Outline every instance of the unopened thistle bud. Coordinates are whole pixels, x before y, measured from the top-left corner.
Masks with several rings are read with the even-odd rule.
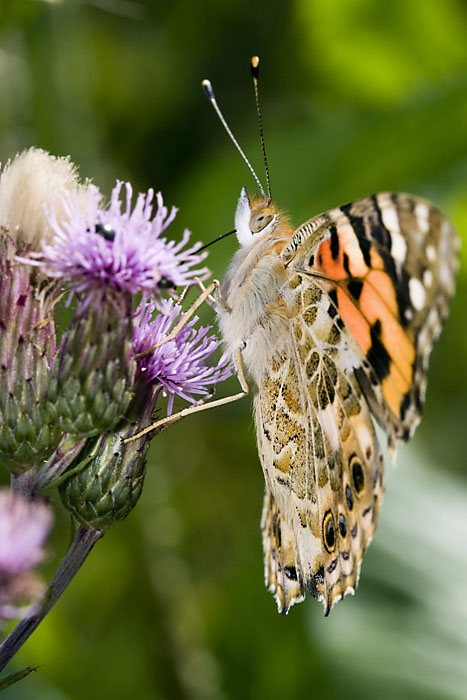
[[[13,473],[18,475],[34,467],[39,469],[42,463],[49,458],[58,445],[62,433],[56,422],[54,408],[47,403],[48,384],[55,351],[55,331],[48,297],[38,287],[32,284],[30,268],[14,261],[15,245],[8,235],[0,233],[0,462]]]
[[[131,300],[127,300],[126,309],[110,304],[104,304],[98,310],[90,306],[83,311],[77,309],[70,326],[62,338],[48,390],[47,398],[56,415],[62,431],[78,437],[91,437],[110,430],[124,417],[132,397],[135,363],[131,358],[132,333]]]
[[[146,454],[150,443],[146,437],[124,445],[123,441],[131,432],[127,423],[122,429],[88,441],[76,462],[71,465],[68,471],[69,476],[59,488],[62,502],[78,523],[89,529],[104,531],[111,525],[124,519],[136,504],[142,491],[145,472]]]

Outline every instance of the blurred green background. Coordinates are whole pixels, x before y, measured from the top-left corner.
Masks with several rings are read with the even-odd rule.
[[[107,193],[117,178],[131,180],[136,190],[161,189],[167,204],[181,208],[171,232],[191,228],[195,240],[207,241],[230,229],[241,185],[254,189],[251,178],[223,132],[200,88],[201,79],[210,78],[232,127],[261,175],[262,168],[249,66],[250,55],[260,54],[262,103],[274,198],[298,224],[323,210],[377,190],[409,191],[432,199],[453,219],[465,241],[467,229],[467,6],[463,0],[293,0],[286,2],[103,0],[0,0],[0,161],[33,144],[70,158]],[[387,464],[386,493],[376,537],[365,558],[357,597],[346,599],[324,620],[322,606],[310,598],[281,618],[264,586],[260,531],[263,479],[258,461],[249,399],[184,420],[156,439],[151,449],[146,485],[138,508],[99,543],[75,582],[23,650],[16,664],[41,664],[39,672],[8,690],[3,697],[13,700],[127,700],[214,700],[307,698],[425,698],[429,700],[467,697],[467,484],[465,434],[467,426],[467,373],[466,272],[463,266],[450,318],[432,357],[425,415],[412,444],[400,448],[397,469]],[[68,522],[56,501],[58,513],[45,574],[50,576],[68,542]],[[220,279],[237,244],[233,237],[212,248],[208,263]],[[236,389],[234,381],[219,388],[226,394]]]

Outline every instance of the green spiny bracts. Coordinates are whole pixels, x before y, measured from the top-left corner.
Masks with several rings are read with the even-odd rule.
[[[59,424],[64,432],[81,437],[92,437],[112,429],[125,415],[132,397],[136,363],[131,359],[132,339],[132,316],[129,298],[124,300],[128,307],[123,310],[120,306],[111,302],[103,303],[97,308],[89,306],[84,312],[78,308],[70,328],[62,338],[49,387],[48,400],[57,414]]]
[[[56,423],[54,407],[48,404],[46,400],[51,370],[56,347],[54,322],[51,316],[52,296],[48,295],[35,284],[37,277],[34,270],[14,260],[16,249],[12,240],[4,232],[0,232],[0,454],[0,464],[6,467],[13,473],[19,475],[32,468],[39,469],[55,450],[62,436],[62,432]]]
[[[84,449],[68,471],[69,475],[59,488],[63,504],[78,523],[89,529],[104,531],[113,524],[124,519],[136,504],[142,491],[145,472],[146,456],[150,441],[146,437],[124,444],[123,440],[133,432],[127,422],[122,429],[88,441]]]

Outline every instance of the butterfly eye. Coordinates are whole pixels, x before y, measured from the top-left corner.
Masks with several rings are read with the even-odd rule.
[[[325,515],[323,519],[323,537],[325,546],[328,552],[330,553],[334,551],[336,543],[336,539],[334,522],[332,513],[329,509]]]
[[[273,219],[273,215],[268,211],[263,209],[258,212],[251,217],[250,222],[250,228],[253,233],[257,233],[263,230]]]

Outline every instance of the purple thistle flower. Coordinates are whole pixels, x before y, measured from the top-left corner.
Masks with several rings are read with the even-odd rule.
[[[172,413],[174,400],[176,395],[192,403],[197,403],[194,395],[205,396],[211,394],[210,389],[213,385],[226,379],[232,374],[232,367],[228,358],[223,357],[216,363],[212,356],[221,344],[215,335],[209,334],[211,326],[195,328],[199,317],[195,317],[183,327],[174,339],[165,343],[146,355],[137,359],[138,374],[146,384],[153,384],[161,389],[164,396],[168,396],[168,416]],[[139,353],[161,341],[168,335],[182,315],[182,307],[171,299],[141,303],[136,312],[134,348],[135,354]]]
[[[164,207],[161,193],[156,194],[157,210],[152,218],[154,193],[151,188],[146,194],[139,194],[132,210],[132,188],[129,182],[125,184],[126,198],[124,203],[119,199],[123,182],[118,181],[112,191],[110,205],[104,209],[102,195],[97,187],[90,185],[87,190],[87,197],[84,208],[82,194],[77,190],[58,198],[66,218],[59,221],[52,205],[46,211],[48,220],[55,233],[53,240],[44,244],[39,264],[45,275],[70,281],[73,292],[84,294],[87,300],[104,297],[109,288],[120,292],[151,294],[158,291],[161,280],[167,280],[175,286],[182,286],[192,283],[195,277],[205,279],[208,274],[207,268],[196,268],[206,256],[197,252],[201,244],[186,248],[190,235],[189,231],[185,230],[181,241],[177,243],[163,238],[162,234],[175,218],[176,208],[169,211]]]
[[[28,501],[24,496],[7,489],[1,489],[0,494],[0,596],[1,594],[1,585],[20,575],[28,572],[35,566],[41,562],[44,556],[43,546],[52,524],[52,516],[51,512],[44,503]]]

